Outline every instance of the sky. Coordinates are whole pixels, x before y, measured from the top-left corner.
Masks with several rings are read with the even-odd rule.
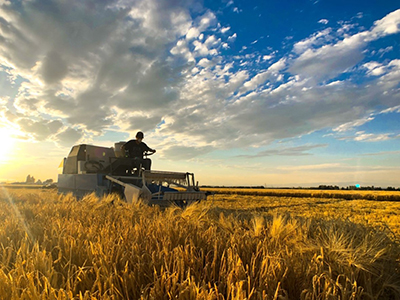
[[[325,185],[400,186],[400,6],[396,1],[342,0],[251,1],[247,0],[36,0],[16,1],[0,0],[0,136],[2,140],[0,152],[0,181],[24,181],[28,174],[42,180],[50,179],[57,180],[58,166],[74,144],[86,144],[113,147],[114,143],[131,139],[139,129],[145,133],[144,142],[158,151],[152,158],[154,170],[194,172],[201,185],[262,185],[268,187],[303,187]]]

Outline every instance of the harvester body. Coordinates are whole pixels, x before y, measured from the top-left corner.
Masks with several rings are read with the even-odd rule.
[[[95,192],[97,196],[101,197],[111,193],[117,193],[129,203],[134,203],[140,201],[149,205],[158,205],[163,207],[169,206],[174,204],[183,207],[191,203],[207,199],[207,192],[200,191],[197,184],[195,185],[194,173],[185,172],[173,172],[146,170],[133,158],[126,157],[120,148],[123,142],[115,144],[115,148],[110,148],[83,144],[74,146],[69,153],[68,157],[64,158],[58,178],[58,191],[65,194],[72,192],[75,197],[80,198],[87,194]]]

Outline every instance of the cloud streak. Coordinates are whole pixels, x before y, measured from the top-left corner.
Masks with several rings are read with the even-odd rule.
[[[258,153],[254,155],[239,155],[235,157],[239,158],[256,158],[268,156],[303,156],[312,155],[309,151],[319,148],[323,148],[329,146],[326,144],[319,144],[317,145],[305,145],[293,147],[280,148],[276,149],[272,149],[261,151]]]

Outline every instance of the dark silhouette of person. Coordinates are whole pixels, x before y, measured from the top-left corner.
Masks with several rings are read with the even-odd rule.
[[[157,151],[156,150],[149,147],[143,142],[144,136],[143,132],[139,131],[136,135],[136,139],[129,140],[129,141],[122,146],[122,151],[129,157],[134,159],[137,168],[140,164],[146,170],[150,170],[151,168],[151,160],[148,158],[144,158],[144,153],[147,152],[154,153]]]

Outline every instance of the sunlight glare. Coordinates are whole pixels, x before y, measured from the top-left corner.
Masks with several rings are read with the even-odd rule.
[[[12,152],[15,140],[12,136],[12,131],[9,129],[4,127],[0,127],[0,139],[2,142],[0,148],[0,162],[4,162],[8,161],[11,157]]]

